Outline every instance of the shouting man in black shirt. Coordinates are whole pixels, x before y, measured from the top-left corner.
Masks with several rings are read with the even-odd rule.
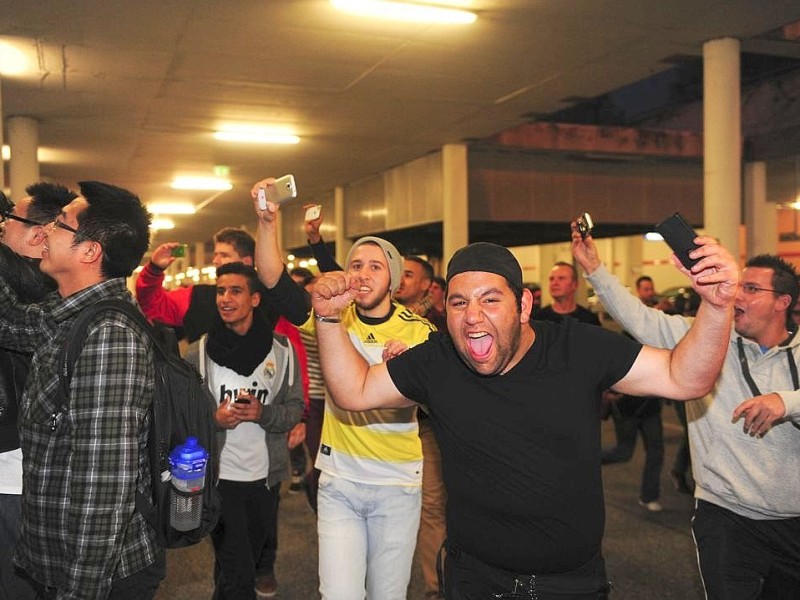
[[[311,301],[318,316],[317,331],[324,376],[335,403],[348,410],[413,406],[414,402],[427,405],[442,455],[444,479],[448,494],[447,515],[448,555],[445,567],[445,593],[448,600],[476,600],[516,593],[538,598],[606,598],[608,583],[600,550],[604,524],[604,508],[600,462],[600,395],[608,387],[633,395],[657,394],[683,400],[699,397],[711,388],[721,368],[731,325],[738,272],[734,259],[711,238],[698,238],[694,257],[701,259],[689,274],[704,302],[690,333],[672,352],[644,346],[605,330],[566,320],[563,324],[540,322],[528,325],[532,296],[523,286],[521,268],[509,250],[492,244],[476,243],[457,251],[447,267],[447,335],[439,334],[385,363],[369,366],[354,349],[337,317],[357,293],[357,283],[344,273],[324,273],[314,288]]]

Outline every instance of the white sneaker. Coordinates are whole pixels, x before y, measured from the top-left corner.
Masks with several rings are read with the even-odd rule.
[[[638,503],[641,507],[645,508],[649,511],[654,512],[660,512],[663,510],[663,506],[657,501],[645,502],[639,499]]]

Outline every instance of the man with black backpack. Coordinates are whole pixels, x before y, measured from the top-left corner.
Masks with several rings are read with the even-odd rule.
[[[153,345],[139,322],[119,310],[99,311],[89,325],[86,338],[71,375],[67,410],[59,400],[59,366],[66,337],[79,314],[101,300],[113,298],[134,302],[124,284],[148,247],[150,217],[138,197],[123,189],[99,182],[80,182],[81,195],[68,204],[45,230],[46,239],[40,269],[54,279],[58,289],[39,304],[21,304],[0,272],[0,345],[35,354],[20,406],[19,422],[24,471],[23,517],[15,561],[38,585],[41,598],[153,598],[165,571],[164,550],[156,543],[156,533],[135,508],[135,493],[150,495],[151,479],[148,453],[149,411],[155,388]]]

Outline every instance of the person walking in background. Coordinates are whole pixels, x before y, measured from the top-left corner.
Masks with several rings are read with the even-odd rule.
[[[553,299],[553,303],[533,312],[531,316],[532,320],[546,320],[556,322],[562,322],[567,316],[585,323],[600,326],[600,321],[596,314],[576,302],[576,296],[578,285],[577,271],[574,266],[560,260],[552,268],[548,278],[550,295]]]
[[[445,508],[447,497],[441,470],[441,455],[430,420],[424,410],[418,411],[419,431],[423,454],[422,491],[422,500],[419,531],[417,545],[417,551],[425,585],[425,598],[440,598],[440,584],[437,574],[437,559],[446,538]],[[419,257],[412,256],[405,259],[401,284],[394,296],[396,300],[412,311],[431,320],[438,330],[445,331],[444,311],[437,313],[434,308],[433,299],[429,293],[433,285],[433,269],[430,263]],[[429,318],[432,314],[439,319],[438,323]]]
[[[658,512],[664,509],[659,501],[660,493],[660,480],[664,459],[664,444],[661,414],[661,398],[652,396],[642,397],[619,395],[610,405],[610,413],[614,423],[617,444],[612,448],[602,450],[602,464],[625,463],[632,458],[636,445],[637,433],[641,435],[645,452],[645,458],[639,495],[639,505],[650,511]],[[652,279],[648,276],[640,276],[636,282],[637,294],[641,302],[649,307],[657,303]],[[683,405],[682,401],[675,404]]]

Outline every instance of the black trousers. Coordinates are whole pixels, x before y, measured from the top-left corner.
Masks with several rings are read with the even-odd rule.
[[[166,554],[163,550],[150,565],[127,577],[113,581],[108,600],[151,600],[155,596],[161,581],[166,576]],[[58,589],[45,587],[38,583],[30,581],[37,592],[36,600],[54,600],[58,594]]]
[[[222,501],[222,516],[211,537],[215,552],[215,591],[214,600],[255,600],[256,566],[261,558],[266,539],[273,534],[277,539],[277,517],[280,485],[268,490],[263,479],[258,481],[244,482],[220,480],[218,486]],[[272,544],[273,563],[276,544]]]
[[[445,562],[445,599],[452,600],[606,600],[611,587],[606,576],[604,558],[599,554],[576,570],[565,573],[541,575],[526,574],[522,575],[493,567],[465,553],[452,543],[446,542],[447,556]]]
[[[692,527],[698,554],[702,580],[709,600],[743,600],[747,599],[778,600],[800,598],[800,518],[773,520],[755,520],[746,518],[708,502],[697,500]]]

